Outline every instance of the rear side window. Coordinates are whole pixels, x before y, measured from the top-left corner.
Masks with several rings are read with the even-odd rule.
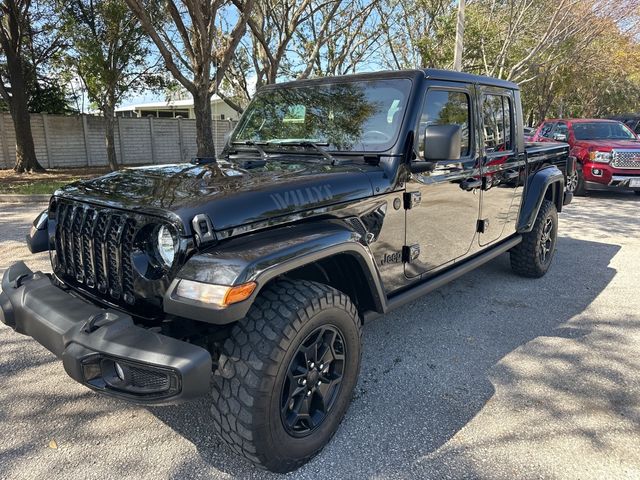
[[[419,127],[419,137],[418,148],[420,157],[424,157],[423,144],[423,139],[427,126],[434,125],[444,125],[453,124],[460,125],[461,129],[461,157],[469,156],[470,148],[469,125],[470,112],[469,103],[469,97],[466,93],[457,91],[437,90],[432,89],[427,92]]]
[[[512,149],[512,127],[511,123],[512,113],[511,115],[512,107],[510,98],[502,95],[496,95],[488,94],[483,96],[482,109],[484,136],[485,153],[508,151]]]

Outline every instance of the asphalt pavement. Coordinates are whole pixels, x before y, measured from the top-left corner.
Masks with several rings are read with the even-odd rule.
[[[494,479],[536,478],[563,479],[640,478],[640,199],[632,194],[597,193],[575,200],[560,216],[560,236],[553,266],[544,279],[523,279],[511,273],[507,255],[412,303],[365,326],[362,371],[350,410],[333,440],[313,461],[287,477],[294,479],[331,478],[410,479],[471,478]],[[67,377],[60,362],[36,342],[0,326],[0,479],[257,479],[282,477],[259,470],[230,452],[218,438],[210,421],[208,400],[172,407],[143,408],[96,395]],[[0,271],[16,260],[25,259],[33,269],[49,270],[47,254],[29,255],[22,239],[42,205],[0,204]]]

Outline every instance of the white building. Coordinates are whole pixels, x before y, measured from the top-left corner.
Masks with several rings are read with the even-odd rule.
[[[146,117],[151,116],[161,118],[174,118],[179,117],[192,119],[195,118],[194,107],[194,102],[190,99],[184,100],[174,100],[144,103],[130,105],[116,109],[116,115],[120,117]],[[211,100],[212,112],[212,118],[215,120],[238,120],[240,114],[229,106],[217,96],[213,96]]]

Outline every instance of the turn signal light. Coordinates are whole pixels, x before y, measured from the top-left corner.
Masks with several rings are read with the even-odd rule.
[[[232,287],[227,292],[224,299],[224,305],[228,305],[242,301],[250,297],[254,291],[257,285],[255,282],[250,282],[248,283]]]

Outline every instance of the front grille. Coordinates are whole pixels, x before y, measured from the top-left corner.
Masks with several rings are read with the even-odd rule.
[[[612,157],[611,166],[616,168],[633,169],[640,169],[640,150],[614,150],[612,153]]]
[[[108,300],[131,305],[136,301],[134,293],[134,275],[131,257],[137,224],[137,220],[124,212],[61,199],[56,206],[56,228],[55,233],[56,261],[54,265],[55,272],[62,280],[79,285],[103,297],[108,296]]]

